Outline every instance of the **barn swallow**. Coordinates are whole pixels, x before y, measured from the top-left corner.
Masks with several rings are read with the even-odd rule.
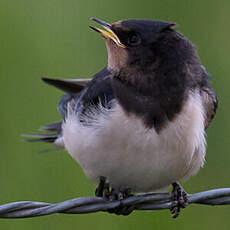
[[[178,217],[181,207],[186,205],[186,194],[182,187],[177,182],[195,175],[204,164],[206,148],[205,131],[215,115],[217,107],[217,98],[214,90],[209,86],[210,76],[205,67],[201,65],[195,45],[175,29],[175,23],[152,20],[123,20],[111,24],[95,18],[91,19],[104,28],[90,27],[101,34],[105,41],[108,54],[108,65],[91,79],[51,79],[45,78],[41,80],[66,92],[58,104],[58,110],[62,118],[62,121],[47,125],[42,128],[53,133],[37,135],[38,140],[52,143],[56,146],[65,148],[74,159],[79,163],[87,177],[99,185],[96,191],[96,195],[119,200],[129,196],[130,192],[149,192],[173,186],[172,199],[178,202],[171,210],[173,217]],[[129,214],[131,210],[115,210],[117,214]]]

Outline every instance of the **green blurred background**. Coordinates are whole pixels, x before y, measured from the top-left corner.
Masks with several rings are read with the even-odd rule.
[[[78,77],[89,77],[106,65],[107,57],[103,40],[94,32],[89,30],[88,25],[93,23],[88,19],[93,16],[112,22],[118,20],[130,18],[143,18],[174,21],[180,26],[176,28],[197,45],[202,62],[213,76],[212,85],[215,89],[220,101],[218,113],[207,133],[208,140],[207,163],[200,173],[184,184],[185,189],[190,193],[196,192],[213,188],[230,186],[230,156],[229,152],[230,144],[230,124],[229,120],[230,106],[229,76],[230,72],[230,23],[229,16],[230,0],[185,0],[181,1],[163,0],[142,1],[138,0],[118,0],[114,1],[102,0],[94,1],[84,0],[0,0],[0,89],[1,107],[0,120],[1,124],[0,143],[0,199],[1,203],[23,200],[58,202],[75,197],[94,195],[95,186],[88,181],[80,168],[65,151],[59,151],[42,154],[38,154],[39,150],[49,147],[45,144],[31,144],[20,141],[20,134],[35,131],[42,125],[60,119],[55,107],[62,92],[41,83],[40,78],[46,76],[73,78]],[[83,215],[55,215],[36,218],[12,220],[0,219],[0,230],[17,229],[112,229],[195,229],[230,229],[230,207],[212,207],[192,205],[183,211],[180,217],[175,220],[171,219],[169,211],[136,212],[129,216],[123,217],[102,213]]]

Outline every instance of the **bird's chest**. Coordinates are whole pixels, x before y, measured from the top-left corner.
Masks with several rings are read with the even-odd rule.
[[[117,103],[111,111],[101,113],[95,120],[94,126],[84,126],[73,116],[69,115],[63,127],[63,134],[65,146],[68,151],[76,161],[80,164],[87,176],[93,180],[97,180],[101,176],[107,177],[110,182],[114,187],[123,186],[130,187],[135,191],[148,191],[160,188],[166,186],[175,181],[195,173],[199,169],[203,162],[205,149],[204,128],[203,123],[204,121],[202,107],[191,97],[182,111],[174,121],[168,123],[164,129],[158,134],[154,128],[147,129],[140,118],[125,113],[121,106],[120,107]]]

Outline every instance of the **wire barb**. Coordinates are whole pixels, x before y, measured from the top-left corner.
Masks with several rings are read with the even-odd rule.
[[[69,200],[54,204],[50,203],[41,202],[25,201],[14,202],[0,205],[0,218],[24,218],[40,216],[48,215],[56,213],[71,214],[81,214],[92,213],[102,211],[106,212],[110,210],[118,207],[122,205],[121,207],[133,205],[135,210],[156,210],[169,209],[172,205],[172,201],[170,193],[147,193],[145,194],[137,195],[126,198],[120,201],[109,201],[99,197],[82,197]],[[197,193],[188,195],[188,204],[218,205],[230,205],[230,188],[220,188]]]

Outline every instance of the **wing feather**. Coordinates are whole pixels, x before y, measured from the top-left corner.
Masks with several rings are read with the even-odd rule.
[[[218,106],[218,100],[215,91],[209,86],[209,82],[211,78],[211,76],[206,70],[204,66],[201,66],[205,83],[202,87],[201,85],[201,93],[202,101],[204,106],[206,118],[205,121],[205,128],[209,127],[208,126],[215,116]]]
[[[65,92],[73,94],[73,93],[77,93],[84,89],[86,86],[91,80],[92,79],[56,79],[46,78],[42,78],[42,79],[44,82],[57,88],[64,91]]]

